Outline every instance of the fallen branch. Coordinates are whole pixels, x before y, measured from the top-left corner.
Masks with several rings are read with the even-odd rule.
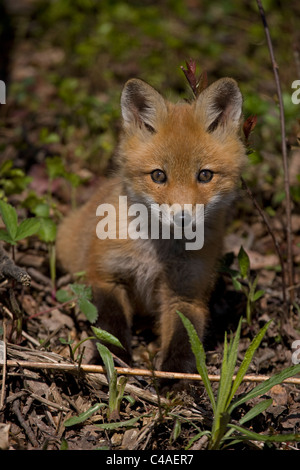
[[[19,367],[31,369],[45,369],[60,370],[66,372],[81,373],[79,372],[105,374],[106,370],[103,366],[97,365],[81,364],[79,367],[77,364],[63,363],[33,362],[25,361],[7,360],[6,365],[7,368],[12,367]],[[179,380],[179,379],[186,380],[202,381],[201,375],[197,374],[173,372],[157,371],[153,371],[145,369],[116,367],[116,372],[121,375],[135,376],[154,377],[159,378]],[[242,382],[257,382],[261,383],[271,378],[265,375],[245,375]],[[291,377],[282,381],[283,383],[300,385],[300,378]],[[212,382],[220,382],[220,375],[208,375],[209,380]],[[236,378],[233,375],[233,380]],[[4,364],[0,363],[3,367]]]

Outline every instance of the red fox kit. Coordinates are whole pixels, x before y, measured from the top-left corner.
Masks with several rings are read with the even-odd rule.
[[[167,101],[153,88],[141,80],[133,79],[126,83],[121,96],[123,127],[117,153],[118,168],[115,175],[106,181],[85,205],[65,219],[58,232],[57,253],[63,267],[73,273],[85,270],[88,284],[93,288],[94,301],[99,311],[99,326],[117,336],[126,350],[125,357],[120,350],[115,353],[129,362],[130,354],[131,330],[134,314],[153,316],[153,325],[159,328],[161,344],[157,368],[168,371],[195,372],[195,363],[186,332],[176,310],[188,317],[202,339],[209,314],[208,302],[216,277],[216,265],[222,249],[222,240],[225,232],[227,208],[232,202],[241,171],[245,162],[245,149],[239,137],[242,97],[236,82],[229,78],[223,78],[210,85],[191,103],[184,102],[173,104]],[[134,219],[134,210],[137,206],[146,210],[146,216]],[[162,227],[169,225],[169,237],[161,236]],[[153,232],[151,224],[159,228],[160,232]],[[111,213],[106,219],[98,217]],[[136,230],[129,230],[130,222]],[[173,212],[164,208],[173,207]]]

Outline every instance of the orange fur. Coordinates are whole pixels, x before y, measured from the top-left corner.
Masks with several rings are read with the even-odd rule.
[[[158,367],[164,370],[182,371],[187,372],[195,370],[195,363],[185,331],[176,313],[178,309],[192,321],[199,335],[203,337],[208,316],[208,300],[216,279],[216,265],[221,252],[226,223],[227,208],[231,203],[245,160],[245,152],[239,136],[242,99],[236,83],[231,79],[218,80],[201,93],[198,99],[191,103],[172,104],[164,100],[158,92],[144,82],[134,79],[126,83],[122,95],[123,130],[120,140],[117,155],[119,166],[116,175],[106,181],[84,206],[64,220],[58,232],[57,253],[63,267],[70,272],[86,271],[87,281],[93,288],[95,302],[99,310],[99,325],[119,337],[127,351],[126,360],[130,357],[130,331],[135,314],[151,316],[160,329],[161,345]],[[200,250],[185,250],[184,240],[118,239],[98,239],[96,233],[97,222],[96,209],[100,203],[113,204],[119,219],[119,195],[127,196],[129,202],[143,203],[148,207],[152,204],[204,204],[205,210],[204,228],[205,232],[204,245]],[[198,175],[200,170],[209,170],[214,173],[210,182],[199,182]],[[156,183],[150,173],[158,169],[164,172],[167,181]]]

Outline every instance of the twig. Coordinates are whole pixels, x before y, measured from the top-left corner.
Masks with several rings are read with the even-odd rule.
[[[107,373],[103,366],[84,364],[79,367],[75,364],[65,363],[32,362],[28,361],[23,361],[7,360],[6,367],[19,367],[31,369],[45,369],[60,370],[78,373],[80,371],[88,373]],[[161,378],[179,380],[177,379],[202,381],[201,375],[197,374],[173,372],[157,371],[153,371],[145,369],[116,367],[116,372],[121,375],[153,377],[154,374],[156,378]],[[264,375],[245,375],[242,382],[263,382],[269,379],[271,377]],[[282,383],[295,384],[300,385],[300,378],[291,377],[283,380]],[[208,375],[209,380],[212,382],[220,382],[220,375]],[[236,378],[233,375],[233,380]]]
[[[286,290],[285,271],[285,267],[283,257],[277,240],[271,227],[268,219],[265,213],[262,209],[258,203],[251,190],[248,186],[242,176],[241,180],[244,187],[263,220],[272,239],[274,244],[275,249],[277,253],[281,267],[282,275],[282,290],[283,300],[285,304],[286,302]]]
[[[263,24],[267,41],[275,79],[279,103],[280,117],[281,137],[282,153],[284,173],[284,183],[286,198],[286,217],[287,249],[287,264],[288,286],[291,287],[294,283],[292,243],[292,234],[291,211],[290,183],[289,181],[288,162],[286,141],[284,108],[278,69],[278,65],[275,59],[272,42],[265,13],[262,4],[261,0],[257,0],[257,3]],[[291,303],[294,299],[294,291],[292,288],[289,292]]]
[[[38,443],[36,439],[32,430],[23,417],[19,407],[20,403],[19,400],[15,400],[12,406],[12,408],[14,412],[17,417],[20,424],[22,426],[26,433],[31,443],[34,447],[38,447]]]
[[[0,353],[1,357],[1,361],[3,361],[2,380],[2,384],[0,402],[0,410],[2,410],[4,406],[5,393],[6,383],[6,372],[7,368],[6,363],[6,319],[4,316],[3,321],[3,346],[1,349]]]

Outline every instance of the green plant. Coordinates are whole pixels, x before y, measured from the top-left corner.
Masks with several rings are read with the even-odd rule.
[[[13,168],[13,160],[6,160],[1,164],[0,169],[0,197],[9,196],[13,194],[18,194],[22,192],[28,185],[32,181],[32,177],[26,176],[23,170],[18,168]]]
[[[264,294],[264,290],[257,290],[258,276],[252,276],[250,268],[250,262],[249,257],[247,253],[241,245],[237,258],[238,262],[239,270],[236,270],[226,267],[223,270],[231,275],[232,281],[234,286],[237,291],[242,291],[245,295],[247,299],[246,310],[246,317],[248,324],[250,324],[253,312],[255,308],[256,303]]]
[[[18,216],[15,208],[11,205],[0,199],[0,214],[6,228],[0,228],[0,239],[8,243],[12,246],[12,257],[15,262],[15,246],[17,242],[34,234],[39,230],[39,221],[35,218],[26,219],[19,223],[18,222]],[[23,315],[18,303],[13,288],[9,289],[9,298],[11,307],[16,325],[17,336],[20,337],[22,328]]]
[[[234,337],[227,343],[227,335],[225,334],[223,357],[219,386],[216,400],[208,375],[205,351],[193,325],[183,314],[177,312],[187,330],[192,350],[195,356],[197,369],[202,379],[211,404],[214,416],[211,431],[202,431],[193,438],[193,442],[204,435],[208,435],[209,441],[208,448],[214,450],[226,447],[228,443],[232,444],[245,440],[250,440],[274,442],[300,441],[300,434],[264,435],[253,432],[242,426],[268,408],[272,403],[271,399],[261,401],[240,419],[238,425],[231,423],[233,411],[241,405],[254,398],[262,396],[274,386],[280,383],[285,379],[295,375],[300,372],[300,365],[294,365],[276,374],[269,379],[253,388],[250,392],[240,396],[235,396],[252,360],[254,354],[261,342],[270,323],[266,324],[253,339],[245,354],[244,358],[236,373],[238,348],[242,323],[241,319]]]
[[[117,347],[124,348],[116,337],[102,329],[91,326],[94,336],[90,336],[84,339],[72,348],[72,341],[61,339],[61,342],[69,346],[71,358],[75,360],[75,352],[86,340],[96,340],[101,341],[96,343],[97,348],[106,369],[109,388],[109,394],[108,415],[109,419],[117,419],[119,415],[120,404],[123,398],[125,387],[127,381],[125,377],[118,377],[114,365],[113,356],[109,350],[102,342],[108,343]],[[91,288],[83,284],[69,284],[69,291],[62,289],[56,292],[57,300],[65,304],[77,302],[80,309],[86,316],[89,321],[93,323],[97,320],[98,312],[96,308],[91,302],[92,295]],[[80,353],[77,359],[81,361],[82,355]]]
[[[6,228],[4,229],[0,229],[0,239],[10,244],[14,247],[17,243],[17,242],[30,236],[34,234],[39,230],[40,224],[39,220],[36,218],[29,218],[22,221],[18,224],[18,216],[15,208],[11,205],[0,199],[0,212],[1,216]]]
[[[47,245],[49,256],[49,265],[50,275],[53,287],[55,286],[56,274],[56,255],[55,244],[57,229],[57,222],[59,215],[55,205],[48,202],[46,197],[37,195],[34,191],[30,191],[22,202],[22,206],[32,213],[40,223],[40,225],[37,234],[38,238]]]
[[[130,397],[125,397],[124,394],[127,379],[123,376],[118,377],[116,371],[112,354],[108,348],[102,343],[104,342],[122,348],[123,347],[119,340],[114,336],[106,331],[96,327],[92,327],[94,335],[82,341],[76,346],[72,352],[73,356],[76,348],[84,341],[91,339],[95,339],[99,341],[96,344],[106,370],[109,389],[109,399],[107,409],[107,417],[109,421],[118,421],[115,423],[106,423],[98,426],[107,429],[113,429],[121,426],[130,426],[137,421],[140,417],[122,422],[119,421],[120,417],[120,408],[123,398],[127,398],[131,402]],[[69,419],[63,424],[66,426],[71,426],[83,422],[102,407],[107,405],[98,403],[80,415]]]
[[[49,257],[49,261],[50,275],[53,287],[54,289],[56,277],[56,254],[55,243],[57,230],[57,226],[54,220],[50,215],[50,208],[48,204],[44,203],[40,203],[35,207],[33,211],[36,216],[40,222],[40,227],[37,234],[40,240],[46,243],[48,247]]]
[[[91,301],[92,297],[92,292],[90,287],[83,284],[75,283],[69,285],[69,289],[61,289],[56,292],[56,299],[60,302],[64,304],[68,304],[77,303],[80,309],[85,315],[90,323],[94,323],[98,317],[98,313],[97,308],[93,305]]]
[[[76,190],[78,186],[82,183],[82,179],[76,173],[68,172],[66,169],[62,159],[59,155],[54,157],[50,157],[46,158],[46,166],[49,180],[48,193],[48,201],[50,205],[52,198],[52,187],[54,179],[58,178],[62,178],[66,180],[71,186],[71,199],[72,207],[75,208],[76,206]]]

